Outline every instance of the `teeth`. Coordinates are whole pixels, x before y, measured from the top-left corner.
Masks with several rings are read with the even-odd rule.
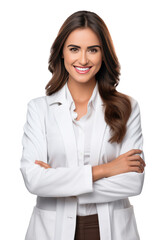
[[[89,68],[84,68],[74,67],[78,70],[83,71],[89,70]]]

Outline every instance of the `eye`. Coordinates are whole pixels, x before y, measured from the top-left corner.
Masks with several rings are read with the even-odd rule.
[[[74,48],[76,47],[68,49],[72,52],[77,52],[78,50],[78,48]]]
[[[95,53],[98,51],[96,48],[92,48],[88,50],[90,51],[88,52]]]

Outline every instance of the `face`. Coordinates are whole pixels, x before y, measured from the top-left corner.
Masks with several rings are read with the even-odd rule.
[[[89,28],[85,28],[83,29],[79,28],[70,33],[70,34],[66,40],[63,48],[63,52],[64,64],[66,69],[69,74],[69,78],[68,81],[74,81],[78,83],[87,83],[90,81],[95,81],[95,76],[96,74],[99,70],[101,66],[102,62],[102,56],[101,47],[99,39],[95,33]]]

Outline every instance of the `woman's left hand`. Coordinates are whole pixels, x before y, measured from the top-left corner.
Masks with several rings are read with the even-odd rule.
[[[52,167],[48,164],[42,161],[36,160],[35,159],[35,164],[39,164],[38,165],[45,168],[46,169],[50,168]]]

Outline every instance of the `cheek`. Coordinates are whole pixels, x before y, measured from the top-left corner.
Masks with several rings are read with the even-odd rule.
[[[68,73],[71,71],[73,71],[73,64],[75,61],[73,57],[69,56],[64,56],[64,66]]]
[[[66,69],[67,70],[68,70],[70,63],[70,59],[68,58],[69,57],[64,55],[64,65]]]
[[[76,56],[66,53],[64,53],[63,58],[64,56],[64,61],[66,65],[72,64],[75,60],[76,58]]]
[[[100,67],[101,68],[102,63],[102,59],[100,58],[95,61],[95,65],[99,71]]]
[[[100,68],[102,63],[102,55],[100,54],[97,56],[92,58],[92,60],[91,60],[94,65],[98,68]]]

